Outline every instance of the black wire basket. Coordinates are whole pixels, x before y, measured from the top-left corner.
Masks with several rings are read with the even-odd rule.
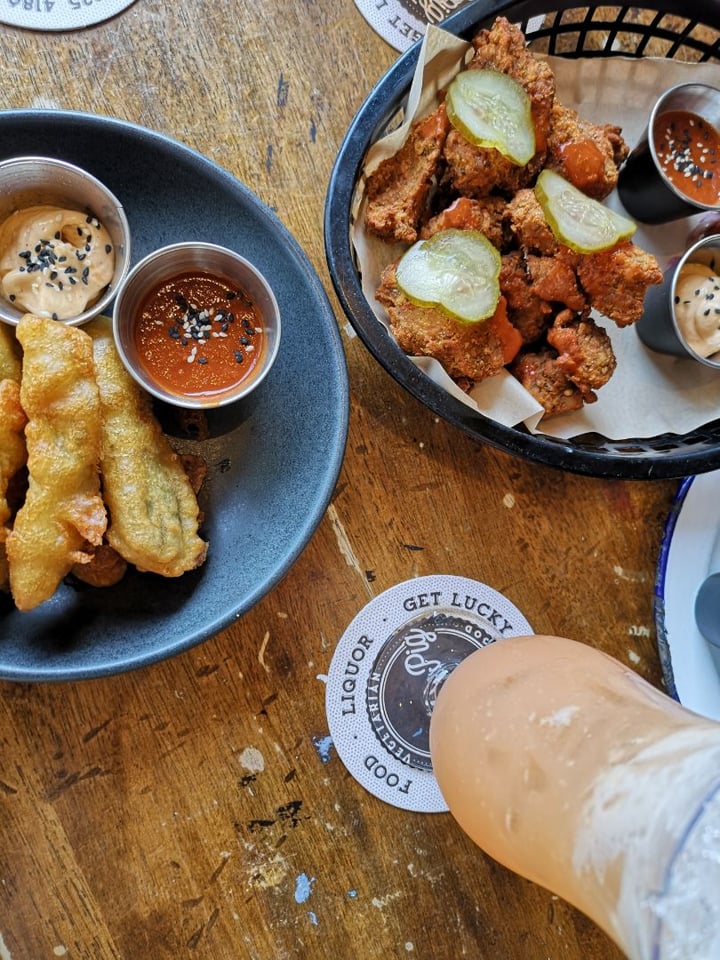
[[[419,56],[419,42],[398,59],[367,97],[343,140],[331,176],[326,199],[324,227],[326,257],[335,290],[351,324],[367,348],[396,381],[439,416],[476,439],[517,456],[561,469],[592,476],[625,479],[673,479],[720,468],[720,417],[688,433],[612,440],[593,432],[568,440],[533,434],[522,426],[506,427],[476,412],[429,378],[406,356],[376,317],[364,296],[350,236],[352,198],[367,149],[385,130],[405,104]],[[717,61],[720,84],[720,3],[716,0],[657,0],[639,7],[580,5],[569,0],[553,0],[551,11],[543,0],[476,0],[443,22],[442,28],[466,40],[501,14],[520,26],[534,50],[562,57],[655,56],[694,62]]]

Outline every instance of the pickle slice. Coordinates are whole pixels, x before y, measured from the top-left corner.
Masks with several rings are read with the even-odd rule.
[[[477,322],[492,316],[496,309],[500,294],[499,279],[501,260],[499,252],[481,232],[448,229],[416,243],[405,253],[399,262],[396,271],[398,285],[407,298],[417,306],[438,307],[463,322]]]
[[[448,87],[446,98],[447,115],[452,125],[470,142],[478,146],[496,149],[516,165],[525,166],[536,152],[534,124],[532,120],[530,99],[524,88],[516,81],[505,74],[489,69],[470,69],[459,73]]]
[[[540,173],[535,186],[535,192],[549,225],[558,241],[578,253],[592,253],[607,249],[632,236],[637,228],[635,223],[586,195],[556,172],[546,169]]]

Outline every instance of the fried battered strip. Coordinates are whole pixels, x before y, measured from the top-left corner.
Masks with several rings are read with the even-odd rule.
[[[367,229],[386,240],[413,243],[417,240],[420,222],[423,217],[449,126],[445,107],[441,104],[432,114],[413,125],[403,146],[393,156],[383,160],[368,179],[366,189],[367,205],[365,218]]]
[[[99,464],[100,452],[100,406],[92,359],[92,341],[82,330],[47,319],[26,315],[18,323],[17,335],[24,352],[20,399],[28,420],[25,432],[27,445],[28,490],[6,544],[9,564],[11,592],[18,610],[29,610],[48,599],[74,564],[90,558],[87,546],[100,544],[106,525],[106,515],[100,492]]]
[[[25,465],[27,454],[24,432],[27,419],[20,403],[20,385],[15,379],[2,379],[0,383],[0,590],[7,590],[9,586],[9,572],[5,544],[9,531],[7,524],[11,517],[12,510],[8,500],[8,490],[13,477]]]
[[[104,498],[109,511],[108,542],[125,560],[135,565],[140,571],[175,577],[200,565],[205,560],[207,545],[198,535],[199,511],[197,499],[180,460],[173,450],[152,413],[150,399],[135,383],[125,369],[116,351],[108,321],[102,317],[85,327],[92,339],[96,374],[102,409],[102,454],[101,465]]]
[[[0,380],[10,379],[19,382],[21,377],[21,364],[20,351],[14,331],[9,325],[0,322]]]

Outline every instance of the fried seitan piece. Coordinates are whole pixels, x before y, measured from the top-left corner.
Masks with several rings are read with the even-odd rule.
[[[511,367],[511,372],[544,409],[544,416],[548,417],[579,410],[583,407],[584,400],[582,392],[572,383],[559,364],[555,351],[548,347],[521,353]]]
[[[536,142],[536,154],[526,166],[518,166],[493,148],[480,147],[468,142],[459,131],[451,128],[445,144],[444,156],[447,166],[443,180],[464,196],[480,198],[496,193],[510,195],[531,184],[544,165],[552,105],[555,97],[555,79],[548,64],[534,57],[528,49],[522,31],[503,17],[498,17],[489,30],[480,30],[473,40],[474,54],[467,69],[490,69],[506,74],[520,84],[529,95]]]
[[[511,230],[519,245],[529,252],[546,256],[551,256],[558,251],[559,245],[546,219],[542,208],[533,189],[526,188],[518,191],[508,204],[507,208]]]
[[[486,197],[494,193],[510,196],[520,189],[527,186],[533,182],[542,168],[545,154],[538,154],[525,166],[518,166],[494,149],[475,146],[465,139],[459,131],[451,128],[446,139],[443,155],[445,170],[442,184],[463,195],[478,199]]]
[[[655,257],[628,241],[607,250],[585,255],[573,255],[567,252],[566,256],[575,262],[575,269],[581,286],[588,298],[591,306],[621,327],[629,325],[639,320],[642,315],[645,296],[649,286],[662,283],[663,275]]]
[[[552,321],[552,308],[548,302],[544,301],[533,291],[531,279],[527,269],[526,259],[522,252],[516,250],[503,255],[501,261],[501,270],[499,279],[501,291],[507,303],[508,319],[520,333],[524,343],[529,344],[539,339]]]
[[[441,363],[450,377],[456,379],[481,380],[495,375],[505,366],[507,355],[501,338],[490,321],[467,323],[456,319],[440,309],[418,306],[412,303],[399,288],[396,277],[396,263],[385,268],[376,296],[387,311],[392,332],[400,347],[409,355],[433,357]]]
[[[490,197],[480,200],[460,196],[448,207],[430,219],[421,229],[420,234],[421,239],[426,239],[438,232],[449,229],[474,230],[481,232],[499,250],[505,249],[510,240],[508,225],[506,201],[499,197]]]
[[[645,294],[649,286],[662,282],[662,273],[655,257],[628,241],[619,244],[608,250],[587,254],[575,253],[557,242],[546,220],[541,206],[532,189],[519,192],[508,204],[511,228],[521,247],[528,251],[527,260],[535,286],[534,291],[540,298],[564,303],[573,310],[583,310],[588,304],[621,326],[636,322],[642,315]],[[558,295],[558,287],[565,287],[562,296]],[[541,258],[534,257],[535,253],[544,254]],[[576,280],[571,278],[571,273],[575,274]]]
[[[616,360],[610,339],[605,330],[595,324],[591,318],[576,314],[569,310],[565,310],[559,313],[547,334],[547,343],[558,352],[556,364],[574,385],[578,387],[585,402],[594,402],[597,398],[594,392],[608,382],[616,367]]]
[[[619,167],[629,152],[621,133],[621,128],[613,125],[597,125],[581,118],[577,112],[555,101],[552,110],[546,165],[560,174],[584,193],[596,199],[602,199],[608,196],[617,184]]]
[[[531,290],[540,299],[548,303],[561,304],[575,312],[585,311],[588,307],[588,299],[579,288],[576,275],[571,264],[561,256],[544,257],[528,254],[526,258],[527,267],[531,282]]]
[[[391,241],[413,243],[417,240],[420,223],[423,218],[449,128],[445,107],[442,103],[431,115],[413,125],[403,146],[391,157],[384,159],[368,179],[366,189],[367,203],[365,217],[367,229],[378,236]]]
[[[473,39],[474,54],[468,69],[492,69],[510,76],[526,90],[530,98],[537,150],[542,153],[545,149],[550,127],[552,107],[555,99],[556,83],[551,69],[546,62],[535,57],[528,48],[525,37],[520,28],[502,16],[496,18],[491,28],[480,30]]]

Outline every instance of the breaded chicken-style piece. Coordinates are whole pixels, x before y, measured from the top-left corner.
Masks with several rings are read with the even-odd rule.
[[[663,274],[655,257],[630,242],[623,242],[608,250],[585,255],[573,255],[567,252],[566,256],[575,263],[575,269],[580,283],[592,307],[622,327],[635,323],[642,316],[645,296],[649,287],[662,282]]]
[[[519,245],[530,253],[546,256],[552,256],[558,251],[559,245],[551,228],[547,222],[544,212],[533,189],[527,188],[518,191],[509,202],[507,206],[511,230]]]
[[[577,112],[555,101],[552,109],[546,166],[556,171],[585,194],[599,200],[608,196],[617,184],[619,167],[629,152],[621,133],[621,128],[611,125],[597,125],[581,118]]]
[[[605,330],[595,324],[591,317],[582,317],[569,310],[564,310],[556,317],[553,325],[547,332],[547,343],[558,352],[557,365],[569,379],[582,392],[584,402],[593,402],[597,399],[594,392],[606,384],[616,368],[616,360],[610,339]]]
[[[499,251],[506,247],[510,239],[507,223],[507,202],[499,197],[489,197],[482,200],[475,200],[465,197],[459,197],[448,207],[430,219],[421,229],[420,238],[427,239],[438,232],[449,229],[471,230],[481,232]]]
[[[440,362],[450,377],[456,379],[482,380],[498,373],[506,363],[503,342],[495,333],[489,321],[473,323],[463,322],[438,309],[418,306],[409,301],[396,282],[396,264],[390,264],[383,273],[376,297],[388,313],[392,332],[400,347],[409,355],[433,357]]]
[[[549,303],[561,304],[575,312],[581,312],[588,309],[588,300],[584,293],[579,289],[576,275],[570,263],[560,256],[542,257],[529,254],[525,258],[530,279],[532,292],[542,300]]]
[[[100,402],[94,374],[91,340],[83,330],[47,319],[25,314],[17,325],[17,336],[23,348],[23,363],[20,397],[28,421],[25,431],[27,447],[28,490],[6,542],[11,591],[17,608],[24,611],[35,607],[52,596],[59,583],[75,563],[90,559],[93,546],[100,544],[106,527],[106,513],[100,493]]]
[[[2,379],[0,383],[0,590],[7,590],[9,586],[9,568],[5,546],[5,542],[9,533],[8,523],[12,516],[12,508],[8,499],[11,482],[20,469],[25,465],[27,454],[24,432],[27,419],[20,402],[20,385],[15,379]]]
[[[550,417],[579,410],[584,406],[583,394],[570,380],[558,364],[556,353],[551,349],[547,347],[538,350],[521,353],[510,368],[511,372],[544,409],[544,417]]]
[[[199,508],[195,493],[178,456],[173,450],[152,413],[150,399],[129,375],[117,354],[109,322],[101,317],[85,327],[91,339],[103,418],[101,466],[104,498],[109,512],[107,541],[123,559],[145,572],[152,572],[167,577],[176,577],[202,564],[206,556],[207,544],[198,536]]]
[[[525,167],[517,165],[493,148],[485,148],[473,145],[457,130],[451,129],[447,136],[443,153],[445,167],[441,182],[443,186],[465,196],[481,199],[496,193],[509,197],[522,188],[529,186],[536,178],[544,164],[544,152],[535,155]]]
[[[491,28],[479,31],[473,39],[474,54],[468,69],[492,69],[510,76],[525,89],[530,99],[537,151],[544,152],[551,122],[551,112],[555,97],[556,83],[551,69],[546,62],[534,56],[528,47],[522,30],[503,16],[496,18]]]
[[[526,260],[521,251],[511,251],[501,257],[501,270],[499,280],[501,292],[507,303],[508,319],[520,333],[524,343],[529,344],[539,339],[553,320],[551,304],[541,299],[533,290],[532,282],[527,269]]]
[[[495,149],[477,146],[468,142],[458,130],[451,129],[447,137],[443,154],[446,165],[443,182],[462,195],[479,198],[495,193],[511,196],[534,181],[544,164],[551,111],[555,95],[555,78],[547,63],[533,56],[528,48],[522,31],[503,17],[498,17],[489,30],[481,30],[473,40],[474,53],[467,69],[490,69],[508,75],[524,88],[530,99],[532,120],[535,134],[536,153],[526,166],[518,166]]]
[[[390,241],[413,243],[417,240],[420,223],[424,216],[449,127],[445,106],[441,104],[431,115],[413,125],[403,146],[391,157],[384,159],[368,178],[366,186],[366,202],[365,220],[367,229],[374,234]]]

